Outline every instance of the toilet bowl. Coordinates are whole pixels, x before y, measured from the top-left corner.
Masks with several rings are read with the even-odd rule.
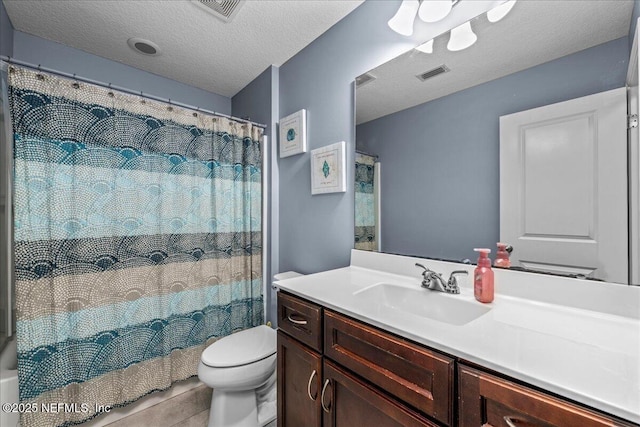
[[[276,332],[268,326],[262,325],[241,331],[220,339],[206,348],[202,354],[198,369],[198,378],[213,390],[208,427],[262,427],[275,419],[276,415]]]

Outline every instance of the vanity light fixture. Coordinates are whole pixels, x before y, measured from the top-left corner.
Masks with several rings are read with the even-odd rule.
[[[417,50],[424,53],[429,53],[429,54],[433,52],[433,48],[434,40],[432,39],[414,48]]]
[[[453,0],[423,0],[418,11],[418,15],[422,21],[429,23],[437,22],[443,19],[450,13],[453,6]]]
[[[511,10],[515,4],[517,0],[510,0],[487,12],[487,18],[490,22],[494,23],[499,21],[507,15]]]
[[[403,0],[396,14],[388,21],[388,25],[391,29],[400,34],[406,36],[411,36],[413,33],[413,27],[416,15],[417,15],[420,4],[419,0]]]
[[[453,51],[459,51],[467,48],[474,44],[477,40],[477,36],[472,29],[469,21],[451,30],[450,34],[450,38],[447,46],[448,50]]]

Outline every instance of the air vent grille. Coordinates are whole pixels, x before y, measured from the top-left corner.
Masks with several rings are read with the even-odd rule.
[[[195,3],[201,6],[218,18],[226,22],[230,22],[235,16],[240,8],[245,2],[245,0],[191,0]]]
[[[451,70],[444,64],[416,76],[416,77],[422,81],[432,78],[436,76],[447,72]]]
[[[377,78],[369,73],[366,73],[356,77],[355,81],[356,83],[356,87],[360,87],[375,80]]]

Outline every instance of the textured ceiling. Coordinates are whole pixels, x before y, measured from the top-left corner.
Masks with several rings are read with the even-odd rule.
[[[57,42],[228,97],[235,95],[270,65],[281,65],[358,6],[363,1],[325,0],[284,0],[277,1],[249,0],[244,3],[231,23],[224,23],[189,0],[55,0],[45,1],[23,0],[3,0],[14,29]],[[133,36],[154,41],[162,50],[161,56],[151,57],[137,53],[128,47],[127,40]]]
[[[370,71],[377,79],[359,87],[356,94],[357,106],[356,120],[359,124],[519,71],[628,35],[633,5],[633,0],[578,1],[574,0],[562,1],[520,0],[503,20],[491,24],[484,13],[472,21],[472,28],[479,38],[475,44],[463,51],[451,52],[446,49],[448,34],[437,37],[434,42],[434,53],[427,54],[412,50]],[[443,64],[452,70],[423,82],[414,77]]]

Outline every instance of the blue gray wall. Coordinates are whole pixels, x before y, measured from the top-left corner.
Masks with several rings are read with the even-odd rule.
[[[279,240],[280,250],[280,271],[297,270],[303,274],[346,266],[350,260],[350,251],[354,246],[354,166],[355,132],[353,82],[355,77],[389,60],[411,48],[485,11],[499,3],[494,1],[461,2],[445,20],[429,25],[416,25],[414,36],[409,38],[398,35],[387,27],[387,22],[396,12],[400,4],[400,0],[386,1],[377,0],[365,2],[287,62],[280,67],[280,117],[285,116],[303,108],[308,111],[308,145],[310,150],[341,141],[347,141],[347,192],[311,196],[310,171],[310,152],[279,160],[280,199],[279,204],[280,226]]]
[[[246,118],[267,125],[265,133],[268,137],[268,141],[263,147],[263,154],[267,161],[266,169],[263,173],[263,178],[266,182],[268,197],[267,203],[268,217],[264,223],[263,230],[266,230],[267,243],[268,247],[263,249],[267,253],[266,272],[267,291],[265,295],[267,309],[266,318],[277,326],[276,305],[276,297],[271,285],[273,271],[277,271],[278,265],[278,239],[272,237],[278,236],[278,220],[277,211],[272,208],[278,205],[278,187],[277,166],[275,147],[278,114],[279,72],[278,67],[271,66],[262,73],[232,98],[232,112],[234,116]]]
[[[9,56],[13,56],[13,36],[14,30],[12,25],[7,14],[6,10],[2,1],[0,1],[0,55]]]
[[[452,259],[475,258],[473,247],[494,247],[499,238],[499,116],[625,86],[628,63],[628,38],[624,37],[613,41],[390,115],[357,126],[357,145],[359,149],[379,155],[382,166],[381,192],[382,196],[382,251],[389,252]]]
[[[231,114],[231,99],[217,94],[200,89],[129,66],[76,49],[38,37],[18,31],[13,32],[13,58],[35,64],[40,64],[45,67],[64,72],[119,86],[202,108],[226,114]]]

